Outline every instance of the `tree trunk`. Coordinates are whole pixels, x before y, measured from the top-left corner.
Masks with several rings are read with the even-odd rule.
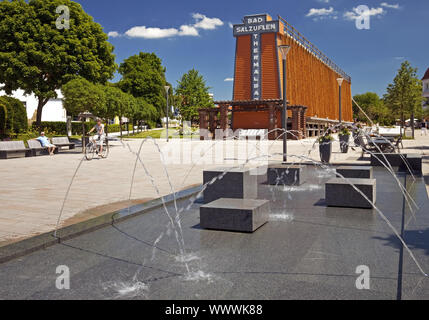
[[[135,121],[133,118],[132,122],[133,130],[133,135],[135,135]]]
[[[410,121],[411,119],[412,138],[414,139],[415,137],[415,125],[414,121],[415,115],[414,117],[414,112],[412,112],[411,117]]]
[[[400,130],[401,136],[405,136],[404,126],[405,124],[404,113],[401,113],[401,128]]]
[[[109,134],[108,129],[109,125],[109,121],[107,118],[105,126],[105,132],[107,138],[108,136],[108,132]]]
[[[119,120],[121,121],[119,121],[120,125],[120,136],[122,139],[122,118],[121,116]]]
[[[42,120],[42,114],[43,108],[49,100],[50,99],[44,99],[40,97],[37,97],[38,99],[37,115],[36,120],[36,125],[39,127],[40,127]],[[41,128],[39,128],[39,129],[40,132]]]

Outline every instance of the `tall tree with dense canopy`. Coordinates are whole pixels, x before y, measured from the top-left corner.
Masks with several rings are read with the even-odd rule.
[[[129,93],[137,98],[143,98],[150,105],[154,106],[158,112],[158,119],[161,114],[165,114],[166,100],[165,87],[166,83],[165,73],[165,69],[162,65],[162,60],[153,53],[144,53],[142,52],[125,59],[119,68],[119,73],[123,76],[119,83],[119,87],[125,92]]]
[[[37,123],[41,122],[43,108],[50,99],[57,97],[56,91],[76,76],[80,76],[94,83],[103,83],[112,78],[116,68],[113,46],[108,42],[108,38],[99,24],[94,22],[92,17],[84,12],[80,4],[69,0],[31,0],[27,2],[23,0],[2,0],[0,4],[0,83],[4,84],[3,88],[9,95],[13,90],[22,89],[27,94],[34,93],[38,99],[37,118]],[[60,16],[56,11],[58,6],[68,6],[70,13],[69,28],[58,29],[56,23]]]
[[[210,88],[206,86],[206,83],[202,75],[200,75],[198,71],[194,69],[192,69],[182,76],[182,78],[178,81],[178,85],[176,89],[176,95],[180,96],[180,99],[176,99],[180,101],[179,110],[182,116],[183,120],[191,121],[195,121],[198,116],[198,109],[208,107],[214,107],[213,101],[209,94],[209,90]]]
[[[398,71],[398,72],[393,81],[393,83],[388,85],[387,92],[384,97],[385,102],[387,105],[395,115],[399,115],[401,120],[401,131],[405,124],[405,116],[410,116],[413,134],[414,139],[414,117],[422,112],[422,82],[417,76],[417,69],[412,67],[408,61],[404,61]]]

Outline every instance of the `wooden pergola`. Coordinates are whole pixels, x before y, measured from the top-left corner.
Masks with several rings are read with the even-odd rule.
[[[201,140],[208,139],[206,133],[210,132],[214,140],[216,129],[220,129],[226,132],[229,128],[233,131],[240,129],[249,129],[245,128],[234,127],[234,114],[241,112],[263,112],[268,113],[268,127],[258,129],[266,129],[270,132],[269,139],[274,140],[281,134],[283,129],[279,127],[283,106],[283,99],[268,99],[264,100],[252,100],[230,101],[216,101],[217,108],[207,108],[199,109],[200,135]],[[291,124],[291,129],[294,134],[289,136],[292,139],[300,139],[306,137],[306,115],[307,107],[303,106],[288,106],[289,113],[292,113],[292,117],[288,119]],[[230,128],[228,118],[230,113],[231,115],[231,125]]]

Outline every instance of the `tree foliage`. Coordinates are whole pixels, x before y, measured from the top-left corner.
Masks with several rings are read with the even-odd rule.
[[[23,0],[0,1],[0,83],[4,84],[3,88],[9,95],[14,90],[23,89],[26,94],[34,93],[39,100],[37,112],[37,121],[40,122],[43,108],[49,99],[57,96],[56,91],[76,76],[80,76],[94,83],[103,83],[112,78],[116,68],[113,52],[113,46],[107,41],[108,37],[103,31],[101,26],[93,21],[92,17],[85,13],[80,4],[69,0],[31,0],[27,2]],[[57,29],[56,22],[60,15],[56,13],[56,8],[61,5],[66,5],[70,11],[70,29]]]
[[[393,124],[395,119],[391,114],[390,110],[386,106],[383,100],[375,93],[371,92],[367,92],[367,93],[355,95],[353,98],[356,102],[363,110],[367,115],[374,123],[378,123],[382,125],[389,125]],[[365,115],[361,111],[354,103],[353,108],[354,118],[358,118],[358,121],[365,122],[369,122]]]
[[[208,107],[214,107],[213,101],[209,94],[209,90],[210,88],[206,86],[206,83],[202,75],[200,75],[198,71],[194,69],[192,69],[182,76],[178,83],[176,90],[177,99],[180,103],[178,106],[183,119],[189,121],[194,121],[198,116],[198,109]]]
[[[106,100],[106,96],[102,86],[94,84],[83,78],[77,78],[70,81],[62,87],[63,99],[63,105],[69,114],[76,116],[80,113],[85,112],[90,112],[97,116],[103,117],[107,113]]]
[[[403,126],[406,117],[421,116],[422,110],[422,82],[417,76],[417,69],[412,67],[408,61],[403,62],[392,83],[388,85],[387,92],[384,97],[384,100],[387,106],[395,117],[400,117],[402,126]]]
[[[164,86],[166,85],[165,74],[165,69],[162,65],[162,60],[153,53],[144,53],[142,52],[125,59],[119,68],[119,73],[123,76],[119,83],[119,87],[125,92],[129,93],[136,98],[143,98],[148,105],[152,105],[157,111],[159,119],[161,114],[165,114],[166,101],[165,90]]]

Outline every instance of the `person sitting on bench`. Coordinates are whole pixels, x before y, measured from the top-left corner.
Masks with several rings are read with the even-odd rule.
[[[35,139],[37,140],[41,143],[42,147],[47,148],[49,152],[50,155],[54,155],[54,150],[55,152],[56,146],[52,144],[51,144],[50,140],[46,137],[44,132],[41,132],[41,136]]]

